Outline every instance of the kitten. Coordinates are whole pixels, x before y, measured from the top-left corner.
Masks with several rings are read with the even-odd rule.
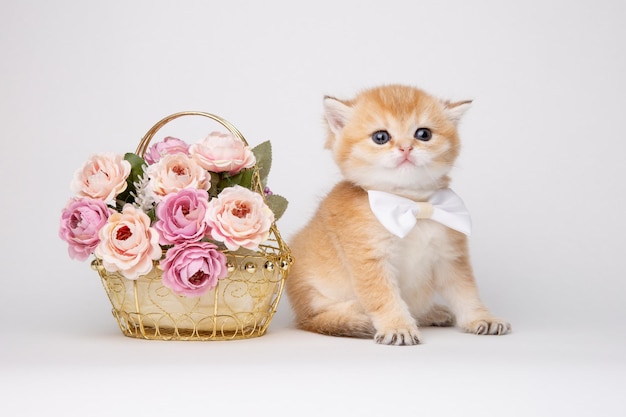
[[[374,338],[377,343],[392,345],[414,345],[422,341],[418,326],[451,326],[456,324],[465,331],[478,334],[506,334],[512,330],[509,323],[492,315],[480,300],[469,258],[466,235],[429,219],[420,218],[406,236],[401,238],[388,231],[373,213],[368,201],[368,190],[383,191],[424,203],[437,191],[448,187],[450,180],[448,175],[459,153],[458,122],[471,103],[442,101],[416,88],[398,85],[387,85],[362,91],[352,100],[344,101],[329,97],[324,98],[325,121],[328,127],[326,146],[330,150],[344,177],[322,201],[310,222],[292,238],[289,245],[296,260],[286,282],[286,289],[299,328],[328,335],[367,338]],[[450,308],[434,303],[437,293],[446,301]]]

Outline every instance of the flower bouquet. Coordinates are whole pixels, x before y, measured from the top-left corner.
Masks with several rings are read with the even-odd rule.
[[[256,337],[264,334],[278,305],[292,258],[276,227],[276,222],[287,207],[287,199],[271,192],[266,184],[271,164],[271,145],[267,141],[251,149],[241,133],[227,121],[210,113],[196,112],[180,112],[162,119],[146,133],[135,152],[122,155],[103,153],[91,156],[75,174],[70,186],[74,194],[61,213],[59,236],[67,242],[70,258],[84,261],[93,255],[92,267],[98,272],[113,308],[113,314],[124,335],[138,338],[172,340],[217,340]],[[151,140],[164,125],[181,116],[203,116],[220,123],[229,132],[212,132],[204,139],[192,144],[171,136],[150,145]]]

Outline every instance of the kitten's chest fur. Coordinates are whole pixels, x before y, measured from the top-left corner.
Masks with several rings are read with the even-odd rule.
[[[388,237],[389,247],[389,257],[390,267],[394,270],[398,285],[403,293],[417,291],[423,286],[427,286],[432,289],[436,289],[441,283],[435,280],[442,278],[435,273],[442,264],[450,262],[456,255],[457,251],[450,240],[448,232],[445,227],[430,220],[419,220],[413,230],[405,237],[401,239],[394,236]]]
[[[451,238],[449,229],[431,220],[420,219],[408,235],[401,239],[386,230],[371,211],[366,191],[360,188],[344,182],[338,185],[328,197],[324,204],[329,211],[319,221],[336,237],[332,240],[339,246],[338,253],[356,252],[376,258],[391,275],[402,290],[414,292],[425,285],[434,288],[439,284],[434,281],[434,273],[441,264],[448,263],[458,252]]]
[[[396,287],[398,294],[407,306],[413,317],[421,317],[430,309],[438,289],[446,285],[445,267],[458,255],[453,234],[444,226],[430,220],[421,219],[406,237],[400,238],[389,232],[378,220],[371,210],[366,190],[343,181],[336,186],[322,203],[316,217],[302,232],[296,240],[296,251],[303,252],[298,245],[307,245],[309,251],[315,251],[315,256],[306,259],[305,269],[316,268],[318,272],[314,280],[309,281],[309,285],[323,297],[311,303],[323,305],[328,299],[337,301],[353,299],[359,291],[358,287],[371,287],[365,291],[375,293],[385,286]]]

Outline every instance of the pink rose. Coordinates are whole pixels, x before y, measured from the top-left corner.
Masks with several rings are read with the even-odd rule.
[[[258,249],[258,245],[268,238],[270,228],[274,220],[274,215],[270,208],[266,205],[261,195],[238,185],[223,190],[218,196],[210,201],[207,216],[209,225],[211,229],[210,234],[213,239],[224,243],[229,250],[237,250],[240,246],[252,250]]]
[[[187,155],[180,153],[164,155],[157,163],[148,166],[147,173],[150,182],[148,186],[156,197],[162,197],[168,194],[177,192],[187,188],[208,190],[210,187],[210,174],[195,161]]]
[[[159,259],[162,255],[162,250],[158,243],[159,236],[157,231],[150,227],[150,219],[144,212],[127,203],[123,208],[121,213],[117,212],[113,213],[99,232],[100,243],[95,249],[95,255],[102,260],[102,264],[107,271],[114,272],[118,271],[125,277],[129,279],[136,279],[141,275],[147,274],[153,268],[153,260]]]
[[[214,244],[207,242],[191,242],[170,248],[167,252],[165,258],[159,262],[163,270],[162,281],[164,285],[178,295],[191,296],[199,296],[216,287],[218,280],[224,278],[227,274],[226,257]]]
[[[95,248],[100,243],[99,232],[113,211],[103,201],[87,198],[70,200],[62,212],[59,233],[59,237],[69,244],[68,250],[70,258],[84,261],[93,253]]]
[[[231,134],[227,134],[218,132],[213,132],[207,136],[204,140],[190,146],[189,152],[196,161],[205,169],[212,172],[227,172],[233,175],[246,168],[252,167],[256,162],[255,156],[251,150],[243,141]]]
[[[154,225],[160,234],[160,244],[165,245],[181,244],[186,241],[197,241],[203,238],[207,232],[208,226],[206,219],[206,214],[209,200],[209,196],[207,191],[200,189],[184,189],[174,194],[169,194],[156,206],[156,215],[158,219]]]
[[[72,191],[78,196],[107,201],[113,200],[117,195],[125,190],[127,186],[126,180],[131,171],[131,165],[128,161],[124,160],[122,156],[111,153],[105,153],[92,156],[82,167],[75,172],[71,185]]]
[[[188,155],[189,144],[180,139],[168,136],[163,141],[152,144],[144,154],[144,158],[147,163],[151,165],[159,161],[164,156],[168,154],[181,153]]]

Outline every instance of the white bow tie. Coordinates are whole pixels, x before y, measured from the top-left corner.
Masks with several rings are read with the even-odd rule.
[[[377,218],[385,228],[395,235],[401,238],[405,237],[417,223],[417,219],[430,219],[467,235],[471,233],[471,221],[469,213],[460,197],[449,188],[437,190],[427,202],[418,202],[393,194],[380,191],[370,190],[368,192],[370,207]]]

